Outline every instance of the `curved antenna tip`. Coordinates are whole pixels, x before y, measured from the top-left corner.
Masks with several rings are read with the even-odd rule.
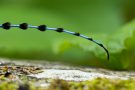
[[[100,43],[101,48],[102,46],[103,48],[106,52],[107,56],[107,60],[109,61],[110,55],[109,56],[109,51],[101,44]]]
[[[109,57],[110,58],[108,50],[106,48],[107,58],[108,62],[109,61]]]

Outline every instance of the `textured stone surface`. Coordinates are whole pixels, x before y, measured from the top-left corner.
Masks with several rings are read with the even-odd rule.
[[[49,80],[54,80],[58,79],[62,80],[78,82],[83,81],[89,81],[93,80],[97,78],[105,78],[115,80],[126,80],[130,79],[135,78],[135,73],[133,70],[132,72],[126,71],[115,71],[103,69],[98,68],[78,67],[67,65],[66,65],[59,63],[53,62],[55,63],[50,62],[35,60],[36,61],[29,60],[31,61],[25,60],[14,60],[4,59],[0,59],[1,70],[2,69],[10,70],[10,72],[14,72],[13,73],[14,77],[16,77],[21,81],[18,76],[14,76],[17,75],[24,74],[27,76],[25,77],[37,79],[37,82],[36,80],[35,85],[45,87],[49,85],[51,81]],[[14,73],[15,73],[17,74],[14,75]],[[16,69],[19,68],[18,70]],[[2,67],[3,66],[5,67]]]

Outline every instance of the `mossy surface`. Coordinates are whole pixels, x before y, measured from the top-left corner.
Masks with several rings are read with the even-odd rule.
[[[34,84],[34,80],[32,83],[31,81],[26,83],[21,84],[17,82],[11,81],[1,81],[0,88],[0,90],[135,90],[135,80],[131,79],[132,80],[111,80],[103,78],[99,78],[89,81],[78,82],[68,81],[62,80],[56,79],[58,80],[53,80],[48,87],[36,86]]]
[[[61,70],[66,68],[67,70],[70,69],[75,69],[73,70],[80,69],[81,71],[88,72],[96,72],[105,73],[109,75],[111,73],[115,74],[116,77],[118,73],[119,72],[119,75],[117,76],[120,76],[121,71],[113,72],[109,70],[106,71],[101,69],[96,69],[92,68],[93,70],[94,71],[90,71],[90,68],[85,69],[78,67],[71,67],[59,65],[58,63],[53,65],[48,63],[49,64],[44,64],[44,66],[41,65],[36,63],[36,66],[35,64],[31,64],[27,62],[27,64],[22,62],[21,64],[10,61],[11,62],[1,63],[0,68],[0,90],[135,90],[135,76],[133,73],[133,72],[129,75],[127,79],[115,78],[99,77],[94,79],[90,79],[81,81],[68,80],[64,80],[56,78],[57,79],[51,78],[39,78],[28,76],[31,74],[35,74],[42,73],[43,70],[49,68],[53,69],[52,68],[56,69],[56,68]],[[122,75],[121,73],[121,77],[127,77],[125,72]],[[56,67],[57,66],[59,67]]]

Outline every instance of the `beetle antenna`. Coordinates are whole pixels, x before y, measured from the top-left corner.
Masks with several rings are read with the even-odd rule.
[[[107,59],[109,60],[109,53],[107,49],[107,48],[104,47],[104,45],[98,42],[91,38],[81,34],[77,32],[73,32],[68,30],[66,30],[62,28],[50,28],[45,25],[41,25],[37,26],[28,25],[27,23],[23,23],[18,25],[11,25],[11,23],[7,22],[5,23],[0,25],[1,28],[8,30],[12,27],[15,27],[25,30],[28,28],[35,28],[41,31],[51,30],[56,31],[61,33],[62,32],[63,32],[77,36],[81,37],[90,41],[94,42],[95,43],[104,49],[107,55]]]

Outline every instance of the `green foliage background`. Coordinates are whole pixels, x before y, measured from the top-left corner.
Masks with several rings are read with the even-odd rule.
[[[106,59],[105,52],[101,48],[95,44],[86,40],[71,35],[65,34],[61,34],[52,31],[40,32],[38,30],[32,29],[25,31],[18,29],[13,28],[8,31],[1,29],[0,34],[0,57],[16,58],[23,59],[39,59],[53,61],[60,61],[73,64],[79,65],[99,67],[102,67],[114,69],[135,69],[134,62],[134,55],[135,49],[134,47],[135,43],[134,39],[135,35],[134,36],[135,21],[131,21],[134,19],[135,15],[134,9],[135,9],[135,0],[0,0],[0,24],[8,21],[14,24],[18,24],[26,22],[32,25],[36,25],[45,24],[51,27],[63,27],[69,30],[79,32],[88,36],[92,37],[96,40],[103,43],[107,47],[110,52],[111,57],[109,62]]]

